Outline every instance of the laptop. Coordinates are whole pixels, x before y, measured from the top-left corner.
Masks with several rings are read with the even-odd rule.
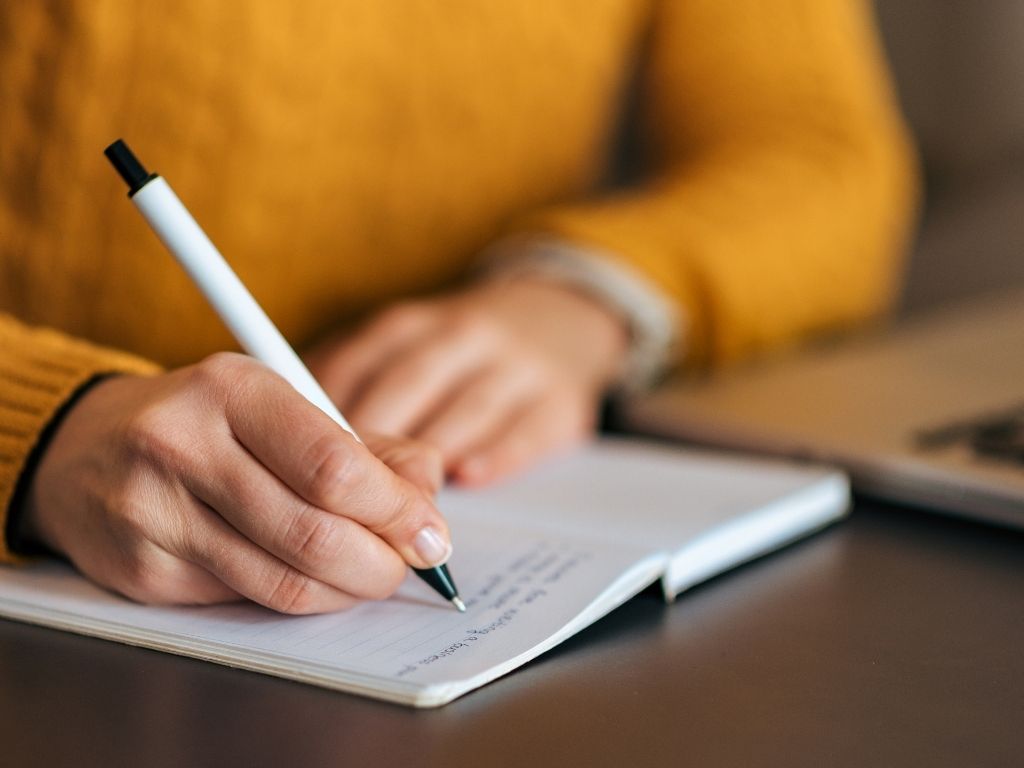
[[[1024,528],[1024,287],[952,305],[902,321],[891,328],[768,363],[696,381],[672,383],[623,405],[620,425],[633,431],[708,444],[838,464],[849,471],[855,490],[892,501]]]

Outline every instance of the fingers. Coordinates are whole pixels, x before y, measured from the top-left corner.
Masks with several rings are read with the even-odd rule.
[[[443,404],[414,434],[417,439],[437,447],[444,457],[446,467],[450,468],[464,458],[469,450],[486,442],[489,437],[503,427],[511,415],[521,411],[534,391],[535,382],[529,372],[522,367],[494,367],[471,379],[453,398]]]
[[[591,428],[597,392],[590,382],[564,375],[559,360],[553,360],[509,333],[484,308],[438,303],[432,316],[420,305],[421,317],[429,317],[416,336],[407,325],[400,343],[386,337],[401,327],[392,318],[413,317],[404,306],[388,313],[336,353],[339,366],[352,349],[362,350],[358,356],[344,362],[344,366],[377,366],[374,370],[359,370],[360,383],[349,404],[341,403],[351,421],[374,431],[409,435],[439,448],[446,469],[458,482],[480,484],[495,480],[579,438]],[[422,489],[427,481],[413,469],[398,470]]]
[[[369,378],[388,360],[399,354],[429,333],[433,325],[433,312],[415,305],[403,305],[381,314],[339,346],[328,345],[328,351],[316,350],[310,358],[311,368],[330,397],[343,409],[349,409]]]
[[[452,471],[453,479],[459,483],[471,486],[485,485],[519,471],[543,456],[564,450],[586,438],[593,431],[592,416],[572,398],[552,397],[539,403],[532,403],[510,418],[481,444],[473,447],[465,460],[457,464]]]
[[[366,383],[365,389],[350,407],[348,414],[354,422],[377,432],[391,434],[409,434],[430,413],[438,408],[440,404],[490,357],[487,333],[478,326],[456,323],[426,342],[387,359]]]
[[[76,561],[76,566],[100,584],[131,599],[144,603],[165,605],[174,604],[206,605],[238,600],[241,596],[200,565],[184,560],[151,542],[137,542],[134,550],[122,549],[116,556],[99,559],[88,567]]]
[[[364,441],[371,451],[393,471],[416,486],[430,497],[435,496],[444,483],[444,463],[440,450],[422,441],[370,433],[363,435]]]
[[[225,405],[225,415],[235,437],[259,462],[298,496],[323,511],[355,521],[380,536],[413,567],[426,568],[445,562],[450,554],[450,538],[446,522],[424,493],[389,469],[366,448],[300,395],[285,381],[261,368],[263,374],[251,376],[240,392]]]
[[[396,590],[406,574],[406,565],[396,551],[378,536],[351,519],[319,509],[298,496],[251,457],[237,444],[225,445],[219,452],[220,461],[213,470],[198,468],[186,482],[190,491],[249,541],[305,575],[355,597],[382,600]]]
[[[341,610],[355,604],[357,598],[316,579],[289,565],[258,546],[227,524],[221,517],[204,505],[196,503],[184,536],[168,545],[170,552],[202,566],[235,592],[270,609],[283,613],[306,614]]]

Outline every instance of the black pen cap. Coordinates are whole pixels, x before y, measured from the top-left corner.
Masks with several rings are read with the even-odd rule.
[[[128,147],[123,140],[118,139],[107,147],[104,151],[105,155],[129,187],[129,196],[131,196],[145,185],[150,179],[155,178],[155,174],[150,174]]]

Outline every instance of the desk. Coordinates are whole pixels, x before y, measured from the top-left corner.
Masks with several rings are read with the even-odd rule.
[[[474,766],[796,765],[819,766],[1019,766],[1024,755],[1024,534],[859,501],[852,519],[817,537],[710,582],[667,606],[644,594],[536,662],[437,711],[416,711],[176,657],[0,620],[0,763],[93,766],[287,765]]]

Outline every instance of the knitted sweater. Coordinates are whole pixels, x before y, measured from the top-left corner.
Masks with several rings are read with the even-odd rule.
[[[52,415],[76,388],[96,374],[182,365],[234,344],[222,325],[125,199],[123,186],[101,156],[103,147],[120,136],[170,182],[288,338],[300,347],[329,329],[392,299],[444,289],[464,276],[483,246],[510,232],[538,233],[591,247],[661,287],[686,317],[686,354],[696,364],[720,364],[811,332],[844,327],[883,311],[893,294],[914,200],[913,164],[865,1],[859,0],[505,0],[316,1],[238,4],[205,0],[0,3],[0,514],[0,524],[26,459]],[[643,148],[641,170],[625,188],[604,186],[609,156],[625,121]]]

